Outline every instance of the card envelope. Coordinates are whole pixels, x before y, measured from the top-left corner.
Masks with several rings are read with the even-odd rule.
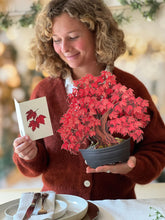
[[[18,103],[16,99],[14,99],[18,123],[19,128],[21,137],[22,136],[27,135],[33,140],[35,140],[39,139],[53,135],[52,125],[51,124],[49,112],[46,97],[43,97],[31,100],[19,103]]]

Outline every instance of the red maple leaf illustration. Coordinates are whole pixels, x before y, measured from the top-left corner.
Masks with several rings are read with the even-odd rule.
[[[45,124],[45,120],[43,120],[47,117],[43,115],[39,115],[36,119],[36,122],[40,124],[41,122],[41,124]]]
[[[29,127],[31,127],[33,132],[34,130],[35,132],[36,128],[39,128],[39,123],[37,121],[33,120],[31,120],[29,124]]]
[[[35,119],[37,115],[36,112],[30,109],[30,110],[26,112],[27,116],[27,121],[32,118]]]
[[[29,123],[28,127],[31,127],[33,132],[34,130],[35,132],[36,128],[39,128],[40,124],[45,124],[45,120],[46,116],[42,115],[37,116],[37,115],[36,111],[38,110],[34,111],[31,109],[30,110],[26,112],[27,116],[27,121],[29,121]],[[34,120],[29,120],[32,119]]]

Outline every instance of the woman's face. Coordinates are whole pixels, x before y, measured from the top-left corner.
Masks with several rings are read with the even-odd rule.
[[[59,55],[61,59],[67,63],[72,69],[80,68],[84,68],[86,69],[92,62],[96,62],[95,51],[95,41],[94,34],[90,31],[88,29],[84,24],[77,19],[73,18],[70,17],[67,13],[63,13],[63,14],[55,18],[53,22],[52,32],[53,34],[53,45],[55,52]]]

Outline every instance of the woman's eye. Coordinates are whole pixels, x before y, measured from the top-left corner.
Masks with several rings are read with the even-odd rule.
[[[78,36],[73,36],[75,37],[71,37],[68,39],[73,40],[78,38]]]
[[[71,40],[71,41],[77,39],[79,36],[70,36],[70,37],[68,37],[68,40]],[[61,39],[53,39],[53,41],[55,44],[59,44],[61,42]],[[67,39],[66,39],[67,40]]]
[[[60,43],[60,39],[53,39],[53,42],[56,43]]]

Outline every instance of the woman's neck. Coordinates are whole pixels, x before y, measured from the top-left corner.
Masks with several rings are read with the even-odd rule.
[[[97,64],[89,66],[90,67],[84,68],[77,68],[73,69],[73,70],[72,76],[73,80],[76,80],[81,78],[87,75],[87,74],[91,74],[95,76],[96,76],[100,75],[101,71],[105,70],[106,66],[102,64],[98,64],[97,62]]]

